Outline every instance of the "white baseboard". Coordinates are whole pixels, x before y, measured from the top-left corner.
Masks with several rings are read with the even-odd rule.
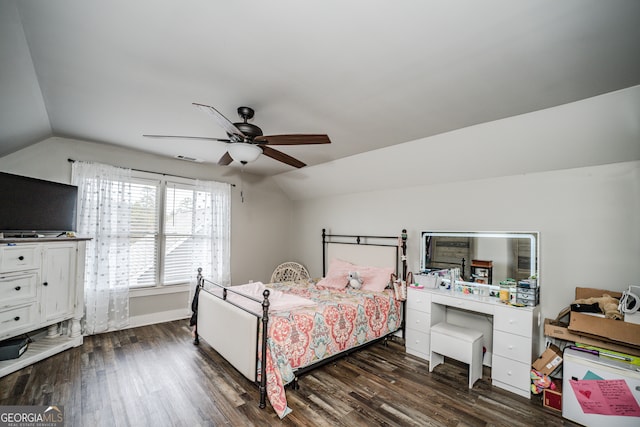
[[[189,318],[191,315],[191,311],[186,309],[177,309],[130,317],[127,328],[131,328],[167,322]]]

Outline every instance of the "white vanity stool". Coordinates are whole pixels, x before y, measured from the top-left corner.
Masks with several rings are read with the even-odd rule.
[[[469,388],[472,388],[475,381],[482,378],[482,362],[483,354],[482,339],[483,335],[482,332],[461,327],[444,322],[441,322],[431,327],[430,351],[430,364],[429,371],[432,372],[435,367],[444,362],[444,355],[469,365]]]

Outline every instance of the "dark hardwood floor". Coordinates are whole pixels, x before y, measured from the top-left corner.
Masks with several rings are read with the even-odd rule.
[[[190,331],[185,320],[86,337],[83,346],[66,351],[0,379],[0,405],[64,405],[66,426],[242,426],[251,425],[364,426],[379,425],[396,426],[574,426],[557,413],[542,407],[538,399],[528,400],[490,386],[489,369],[471,391],[467,387],[467,366],[448,359],[432,373],[428,373],[428,363],[405,353],[401,340],[390,342],[388,346],[377,344],[313,371],[301,378],[299,390],[287,389],[288,402],[293,412],[281,421],[269,405],[263,410],[258,408],[259,395],[257,386],[243,377],[203,341],[198,347],[192,345]]]

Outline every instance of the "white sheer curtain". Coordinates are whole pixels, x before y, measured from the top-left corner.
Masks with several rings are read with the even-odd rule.
[[[72,181],[78,188],[78,233],[93,238],[87,244],[87,251],[85,273],[85,316],[83,324],[85,334],[92,334],[125,327],[129,321],[129,235],[131,220],[131,194],[130,190],[131,170],[107,165],[75,161],[72,166]]]
[[[196,187],[194,193],[194,222],[195,233],[198,237],[195,243],[192,269],[194,273],[198,267],[202,267],[204,275],[209,279],[220,284],[229,285],[231,280],[230,275],[230,215],[231,185],[224,183],[209,181],[196,181]]]
[[[196,181],[196,187],[194,191],[194,228],[197,235],[202,236],[195,239],[191,270],[193,274],[190,288],[189,305],[194,312],[191,321],[191,326],[195,325],[196,308],[192,304],[197,283],[195,273],[198,268],[203,268],[202,274],[208,279],[225,286],[231,284],[230,271],[230,222],[231,188],[229,184],[207,181]]]

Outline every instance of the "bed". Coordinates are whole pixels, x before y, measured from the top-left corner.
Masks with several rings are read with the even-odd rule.
[[[259,282],[225,287],[206,279],[200,268],[194,302],[195,344],[202,338],[248,379],[256,383],[260,391],[260,409],[265,407],[267,398],[281,419],[291,411],[286,402],[285,385],[290,384],[297,389],[299,376],[314,368],[403,331],[404,325],[404,303],[390,284],[392,277],[406,277],[406,230],[400,236],[373,236],[329,234],[322,229],[323,275],[321,279],[265,284]],[[358,271],[363,282],[359,290],[347,284],[347,274],[353,270]]]

